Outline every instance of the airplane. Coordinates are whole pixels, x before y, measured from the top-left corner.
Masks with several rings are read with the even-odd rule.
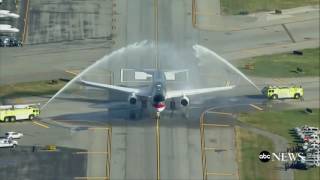
[[[4,17],[13,18],[19,18],[20,16],[18,14],[12,13],[8,10],[0,10],[0,18],[6,18]]]
[[[0,32],[10,33],[14,33],[19,32],[19,29],[15,28],[10,25],[6,24],[0,24]]]
[[[152,75],[152,83],[150,86],[139,88],[124,87],[120,86],[105,84],[89,81],[81,79],[80,80],[84,85],[93,87],[97,88],[101,88],[114,90],[122,92],[129,94],[128,101],[130,104],[135,105],[139,99],[142,103],[147,101],[144,100],[149,100],[156,111],[158,117],[160,117],[160,112],[164,111],[166,107],[166,100],[174,98],[180,98],[180,104],[185,107],[189,105],[189,100],[188,96],[214,92],[220,91],[224,91],[233,89],[236,85],[231,85],[220,87],[215,87],[196,89],[176,90],[172,90],[168,91],[166,88],[166,83],[167,81],[166,76],[164,71],[157,70],[151,71],[153,70],[144,70],[144,73]],[[172,72],[178,72],[177,70]]]

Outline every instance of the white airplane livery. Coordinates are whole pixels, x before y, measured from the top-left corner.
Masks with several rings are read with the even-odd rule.
[[[99,83],[85,80],[81,79],[81,82],[86,85],[92,87],[110,89],[123,92],[129,94],[128,101],[131,104],[136,104],[138,100],[142,101],[146,99],[150,102],[155,110],[159,113],[165,110],[166,106],[165,102],[169,99],[174,98],[180,98],[180,102],[182,106],[189,106],[189,100],[188,96],[213,92],[230,90],[234,88],[234,85],[228,86],[219,87],[215,87],[196,89],[179,90],[167,91],[166,86],[166,79],[165,72],[158,70],[151,71],[146,69],[145,73],[152,75],[152,83],[149,87],[137,88],[125,87],[113,85]]]

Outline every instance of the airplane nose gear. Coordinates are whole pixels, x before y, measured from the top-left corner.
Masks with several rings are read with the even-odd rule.
[[[170,102],[170,108],[172,111],[176,109],[176,104],[174,100],[172,99]]]

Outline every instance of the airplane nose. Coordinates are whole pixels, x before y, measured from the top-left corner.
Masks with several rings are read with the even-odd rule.
[[[164,102],[161,102],[157,103],[153,105],[156,110],[160,112],[164,110],[166,106]]]

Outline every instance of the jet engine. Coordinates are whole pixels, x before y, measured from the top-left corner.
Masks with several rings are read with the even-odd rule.
[[[135,105],[137,102],[137,98],[135,94],[133,94],[129,96],[128,100],[130,104]]]
[[[183,96],[180,101],[181,105],[184,106],[188,106],[189,104],[189,98],[187,96]]]

